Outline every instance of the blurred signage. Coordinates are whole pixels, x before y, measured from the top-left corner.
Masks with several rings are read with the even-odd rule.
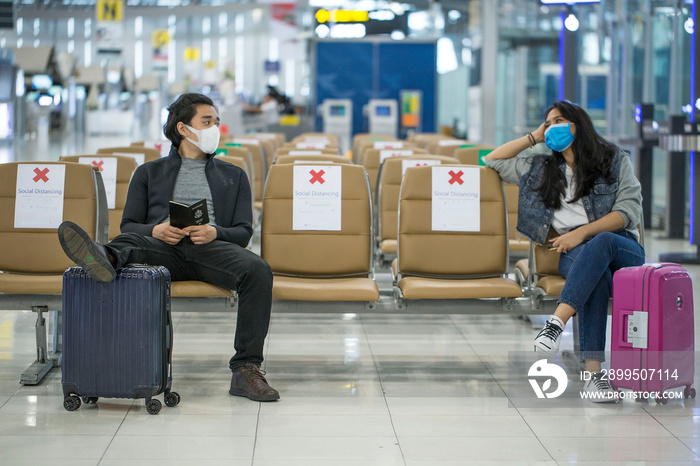
[[[280,62],[278,61],[266,60],[264,62],[264,69],[265,73],[270,74],[276,74],[280,72]]]
[[[199,48],[195,47],[186,47],[184,50],[184,60],[187,61],[198,61],[200,57],[200,52]]]
[[[121,22],[123,19],[123,0],[97,0],[96,5],[97,21],[116,22]]]
[[[155,29],[152,34],[153,56],[152,66],[154,71],[167,71],[168,67],[168,46],[170,37],[167,29]]]
[[[408,34],[408,15],[394,13],[393,11],[388,9],[382,10],[365,11],[359,10],[333,10],[319,9],[316,13],[315,18],[318,25],[326,25],[332,28],[341,25],[362,24],[365,28],[365,35],[382,34],[391,34],[392,32],[399,31]]]

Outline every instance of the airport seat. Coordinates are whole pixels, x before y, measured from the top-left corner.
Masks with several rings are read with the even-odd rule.
[[[481,144],[477,144],[472,147],[458,147],[454,152],[453,156],[458,159],[460,163],[472,165],[479,165],[479,154],[480,150],[492,150],[496,148],[493,146]]]
[[[332,155],[340,155],[337,147],[329,147],[317,149],[307,149],[288,146],[284,146],[276,150],[276,157],[282,156],[293,155],[313,155],[313,153],[327,154]]]
[[[522,296],[521,287],[514,281],[505,277],[508,266],[508,242],[506,205],[500,178],[494,170],[484,167],[478,167],[480,179],[480,231],[474,232],[433,231],[431,222],[432,202],[432,170],[437,167],[412,167],[405,171],[400,193],[397,262],[398,287],[402,298],[406,300],[448,300],[498,298],[517,298]]]
[[[454,139],[453,137],[442,134],[436,133],[421,133],[411,136],[406,140],[420,148],[427,149],[429,144],[435,141],[446,139]]]
[[[404,141],[390,140],[382,140],[378,141],[374,140],[360,140],[357,146],[357,150],[353,154],[353,158],[357,164],[363,165],[368,151],[373,149],[384,150],[402,150],[417,149],[414,145]]]
[[[337,231],[293,230],[293,189],[295,164],[276,164],[271,167],[265,193],[261,234],[261,255],[269,264],[275,276],[273,286],[273,309],[284,308],[285,302],[300,301],[331,301],[374,302],[380,298],[376,282],[371,278],[372,264],[372,210],[370,194],[366,173],[363,167],[347,164],[339,165],[342,169],[342,208],[341,229]]]
[[[120,225],[124,209],[129,183],[133,174],[137,167],[137,163],[134,158],[127,156],[112,155],[117,161],[116,191],[115,200],[115,208],[108,210],[109,224],[109,241],[120,234]],[[80,159],[84,157],[95,157],[89,155],[85,156],[79,155],[61,156],[60,161],[79,163]],[[100,158],[104,155],[96,155]]]
[[[246,174],[248,178],[251,188],[251,193],[254,192],[255,181],[250,172],[247,160],[242,157],[217,155],[217,158],[221,160],[232,164],[242,169]],[[251,208],[255,211],[253,199],[251,195]],[[257,216],[253,215],[253,226],[257,225],[256,224],[256,217]]]
[[[370,141],[396,141],[397,139],[393,136],[385,134],[371,133],[356,133],[353,137],[351,150],[356,163],[360,152],[360,144]]]
[[[157,149],[144,147],[129,146],[127,147],[111,147],[99,148],[97,151],[98,154],[111,154],[120,155],[139,154],[143,154],[143,164],[161,158],[161,154]]]
[[[241,147],[248,150],[252,158],[253,174],[255,178],[255,188],[253,192],[252,190],[255,203],[255,209],[259,211],[262,207],[262,203],[263,191],[268,169],[267,162],[260,141],[256,140],[237,138],[234,139],[219,146],[224,148],[231,147]]]
[[[452,139],[440,139],[432,141],[428,144],[426,149],[429,153],[439,155],[454,156],[455,151],[462,146],[471,144],[468,140]]]
[[[516,252],[521,256],[529,251],[530,245],[530,240],[526,237],[517,231],[518,211],[518,203],[519,189],[518,185],[509,183],[503,183],[504,187],[508,210],[509,244],[509,246],[511,253]]]
[[[305,163],[305,162],[321,164],[333,163],[352,164],[352,161],[348,158],[340,155],[326,154],[311,154],[307,155],[282,155],[277,157],[274,164],[284,164]]]
[[[61,297],[64,271],[73,264],[63,251],[58,240],[57,228],[16,228],[14,222],[18,165],[37,165],[49,167],[61,165],[65,167],[63,220],[71,220],[84,228],[93,239],[106,243],[108,236],[107,202],[101,178],[98,171],[89,165],[67,162],[20,162],[0,164],[0,210],[5,213],[0,220],[0,284],[0,310],[32,310],[37,313],[36,333],[37,359],[21,376],[20,382],[24,384],[37,384],[52,367],[60,364],[60,348],[54,345],[55,354],[48,355],[44,312],[61,310],[62,304]]]
[[[426,154],[425,150],[411,146],[398,149],[367,149],[364,153],[363,162],[362,164],[365,168],[368,174],[371,188],[372,188],[373,199],[376,199],[377,191],[377,180],[379,171],[383,161],[393,157]]]
[[[378,209],[377,222],[377,258],[382,262],[391,262],[395,257],[397,250],[397,233],[399,196],[403,175],[404,161],[436,160],[441,164],[459,164],[455,158],[423,154],[418,155],[394,157],[386,159],[382,164],[377,183],[377,190],[378,194],[376,204]]]
[[[339,146],[339,139],[337,135],[333,134],[317,132],[310,132],[306,133],[303,133],[293,138],[290,142],[296,143],[301,142],[318,142],[325,143],[336,146]]]

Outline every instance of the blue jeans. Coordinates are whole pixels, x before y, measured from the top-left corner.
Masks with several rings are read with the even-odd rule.
[[[250,251],[235,244],[218,240],[202,245],[194,245],[187,237],[175,245],[170,245],[160,240],[131,233],[123,233],[105,245],[117,259],[117,268],[133,262],[164,266],[168,268],[174,281],[185,280],[200,280],[227,289],[238,291],[238,303],[237,322],[234,340],[234,348],[236,352],[229,362],[229,366],[232,371],[249,362],[260,366],[263,360],[263,348],[270,321],[273,277],[269,266],[261,257]]]
[[[570,305],[575,311],[579,320],[579,339],[582,360],[592,360],[605,361],[604,355],[608,306],[612,293],[612,277],[614,272],[624,267],[643,265],[645,258],[645,251],[634,238],[624,230],[613,232],[605,232],[599,234],[560,256],[559,273],[567,280],[558,302]]]

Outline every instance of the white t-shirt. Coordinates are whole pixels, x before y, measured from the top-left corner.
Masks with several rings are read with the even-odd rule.
[[[576,227],[589,223],[587,215],[581,199],[573,203],[568,202],[574,197],[575,187],[573,177],[573,170],[566,164],[565,174],[566,182],[566,187],[565,192],[561,199],[561,205],[559,209],[555,210],[551,225],[559,234],[564,234]]]

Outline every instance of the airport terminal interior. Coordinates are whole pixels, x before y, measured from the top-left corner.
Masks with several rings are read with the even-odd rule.
[[[670,465],[700,462],[700,402],[695,396],[700,370],[692,336],[678,378],[661,388],[620,389],[617,403],[594,403],[582,395],[586,374],[580,362],[576,317],[565,326],[560,353],[545,363],[566,377],[541,378],[531,370],[544,356],[533,351],[533,340],[555,308],[564,279],[543,265],[559,258],[516,231],[518,187],[502,183],[482,159],[497,146],[537,130],[552,102],[569,99],[586,110],[599,134],[628,153],[643,189],[641,240],[649,264],[676,262],[687,270],[696,300],[700,293],[700,254],[697,243],[700,170],[693,157],[699,148],[700,84],[697,68],[696,0],[12,0],[0,2],[0,328],[0,465],[442,466],[508,464]],[[251,184],[254,234],[248,248],[268,261],[275,275],[271,321],[261,369],[281,400],[260,403],[228,394],[236,317],[235,293],[196,282],[172,282],[172,390],[179,399],[158,394],[151,401],[65,393],[62,383],[63,315],[60,277],[72,263],[61,255],[55,228],[76,210],[72,192],[90,191],[90,235],[104,241],[117,235],[129,178],[137,166],[168,155],[170,144],[162,134],[169,104],[184,92],[202,93],[214,100],[221,122],[217,156],[244,169]],[[613,346],[645,348],[654,337],[640,334],[632,321],[608,315],[605,370],[616,371]],[[425,186],[442,170],[462,185],[460,176],[480,182],[476,205],[452,198],[440,208]],[[57,166],[66,166],[64,182],[43,197],[20,188],[21,174],[36,184]],[[330,200],[306,198],[294,191],[305,169]],[[681,309],[694,314],[692,294],[674,300],[662,325],[671,326]],[[95,166],[79,181],[72,177],[77,163]],[[527,153],[550,153],[545,144],[536,144]],[[649,310],[648,332],[658,330]],[[20,207],[39,213],[22,216]]]

